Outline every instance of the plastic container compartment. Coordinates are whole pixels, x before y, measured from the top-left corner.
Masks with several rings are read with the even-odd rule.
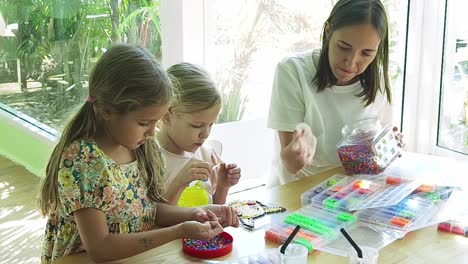
[[[310,207],[308,208],[303,208],[277,219],[265,233],[265,239],[276,244],[282,244],[294,229],[296,225],[300,225],[301,227],[294,241],[307,247],[311,251],[318,247],[322,247],[328,243],[338,238],[340,233],[339,229],[342,227],[347,227],[356,223],[357,219],[354,215],[344,212],[333,212]]]
[[[385,175],[357,175],[352,177],[336,174],[315,187],[305,192],[301,196],[301,202],[303,207],[310,206],[329,210],[344,211],[354,211],[360,209],[389,206],[397,204],[419,186],[418,182]]]
[[[431,213],[417,221],[406,231],[408,232],[419,229],[429,226],[436,225],[454,218],[454,216],[460,215],[460,210],[461,206],[460,203],[465,204],[466,200],[459,188],[455,187],[436,187],[441,193],[434,195],[424,195],[419,193],[422,199],[426,199],[434,202],[434,206]],[[442,199],[438,198],[442,197]],[[467,221],[468,224],[468,218]]]
[[[350,210],[354,210],[370,208],[391,206],[397,204],[414,191],[420,184],[418,181],[412,180],[408,180],[397,177],[385,175],[370,175],[366,179],[380,183],[385,186],[377,191],[376,194],[370,197],[359,204],[352,204],[347,208]]]
[[[450,186],[445,186],[425,185],[420,185],[418,188],[413,191],[411,195],[415,197],[420,197],[418,198],[429,200],[434,202],[437,203],[448,199],[455,190],[459,190],[461,188]]]
[[[310,206],[314,206],[318,208],[322,208],[333,211],[347,211],[349,206],[352,204],[354,206],[363,201],[368,197],[375,193],[375,191],[381,187],[380,184],[375,184],[364,179],[359,179],[347,176],[332,175],[333,176],[320,184],[318,188],[315,187],[308,191],[304,192],[301,196],[302,205],[307,204]],[[316,193],[326,184],[327,188],[320,193]],[[370,187],[367,189],[364,187]]]
[[[423,200],[434,203],[433,209],[422,217],[411,226],[407,231],[408,232],[429,226],[438,224],[451,218],[451,216],[456,215],[456,213],[460,207],[459,204],[460,202],[465,203],[466,199],[459,197],[461,188],[450,186],[420,185],[409,197],[416,197]],[[454,194],[454,199],[450,199],[453,193],[459,194],[457,195]]]
[[[343,180],[346,184],[348,181],[349,176],[342,175],[340,174],[334,174],[334,175],[317,185],[305,192],[301,194],[301,206],[304,207],[310,206],[312,202],[312,199],[317,195],[324,193],[324,191],[336,185]]]
[[[348,175],[362,174],[377,174],[382,173],[389,164],[399,155],[400,149],[391,125],[387,125],[383,127],[376,116],[368,116],[357,120],[351,124],[345,125],[342,129],[342,139],[337,146],[338,155]]]
[[[467,236],[468,238],[468,221],[458,221],[450,220],[445,222],[439,223],[438,228],[439,231],[447,232],[452,233],[458,235]]]
[[[370,224],[384,227],[395,230],[406,231],[410,229],[412,225],[420,219],[430,214],[433,212],[434,202],[419,198],[420,197],[413,197],[409,196],[397,204],[392,206],[378,208],[366,209],[356,212],[356,216],[362,221]]]
[[[370,226],[366,223],[364,223],[359,221],[355,224],[345,229],[350,235],[353,239],[359,246],[363,246],[375,248],[379,250],[390,244],[396,240],[402,238],[405,233],[398,230],[393,230],[385,228]],[[347,240],[346,240],[344,236],[340,234],[341,236],[322,247],[317,247],[317,251],[318,250],[345,257],[347,257],[348,252],[353,248]]]
[[[452,206],[449,215],[448,219],[445,219],[444,222],[439,223],[438,228],[439,231],[448,232],[458,235],[468,236],[468,205],[467,207],[466,202],[468,195],[466,192],[455,192],[447,202],[448,204]]]
[[[358,208],[370,197],[374,195],[381,189],[385,186],[377,182],[371,180],[363,179],[356,179],[350,183],[338,189],[338,187],[332,188],[329,192],[331,195],[322,201],[322,207],[328,210],[351,210],[351,208]]]

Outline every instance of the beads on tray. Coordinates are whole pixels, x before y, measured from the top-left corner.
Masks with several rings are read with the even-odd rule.
[[[187,238],[183,239],[183,242],[185,246],[199,250],[216,250],[220,248],[224,247],[232,243],[232,240],[226,238],[218,235],[208,240],[203,240],[191,239]]]

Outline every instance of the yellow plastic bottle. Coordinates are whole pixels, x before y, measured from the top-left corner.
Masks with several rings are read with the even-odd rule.
[[[180,197],[178,202],[178,206],[183,207],[192,207],[201,206],[209,204],[209,198],[205,186],[202,181],[198,180],[186,187]]]

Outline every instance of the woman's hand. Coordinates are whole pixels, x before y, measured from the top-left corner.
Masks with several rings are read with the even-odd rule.
[[[303,123],[301,123],[296,126],[295,132],[294,130],[291,141],[286,146],[281,149],[281,159],[283,160],[287,170],[292,173],[295,174],[304,167],[308,166],[313,164],[313,160],[315,153],[317,141],[315,137],[310,130],[309,126]]]

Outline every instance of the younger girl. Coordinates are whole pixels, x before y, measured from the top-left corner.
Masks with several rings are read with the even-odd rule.
[[[208,239],[222,232],[222,226],[238,226],[238,220],[232,209],[222,206],[209,206],[202,208],[183,209],[165,204],[162,195],[164,165],[155,136],[155,124],[168,109],[172,96],[172,85],[170,80],[152,55],[144,48],[120,44],[112,47],[103,55],[94,68],[89,81],[89,95],[88,99],[65,128],[59,141],[52,154],[47,167],[46,176],[41,186],[39,204],[42,214],[48,216],[42,255],[42,263],[49,263],[60,257],[85,250],[95,262],[109,261],[129,257],[179,238],[184,237]],[[168,227],[155,230],[156,225]]]
[[[162,120],[161,130],[157,136],[165,156],[168,168],[166,176],[166,188],[164,197],[172,204],[186,205],[190,206],[204,204],[211,202],[217,204],[225,204],[229,188],[238,183],[240,176],[240,168],[235,164],[224,164],[219,158],[215,152],[204,144],[210,133],[211,129],[221,110],[221,97],[214,83],[209,76],[207,72],[198,66],[187,63],[175,64],[168,69],[168,73],[174,77],[175,86],[177,98],[171,106]],[[187,197],[194,188],[202,188],[201,192],[194,197]],[[178,200],[182,197],[187,196],[184,202]]]
[[[291,181],[303,176],[314,174],[328,167],[340,165],[336,147],[341,137],[341,127],[362,116],[371,115],[378,116],[382,123],[388,124],[392,123],[391,92],[388,74],[389,52],[389,30],[387,16],[383,5],[380,0],[340,0],[335,5],[323,26],[321,49],[285,58],[278,64],[274,81],[268,122],[268,126],[278,131],[281,147],[280,155],[282,164],[287,171],[281,174],[280,183]],[[307,140],[307,133],[295,130],[297,123],[305,123],[311,128],[312,136]]]

